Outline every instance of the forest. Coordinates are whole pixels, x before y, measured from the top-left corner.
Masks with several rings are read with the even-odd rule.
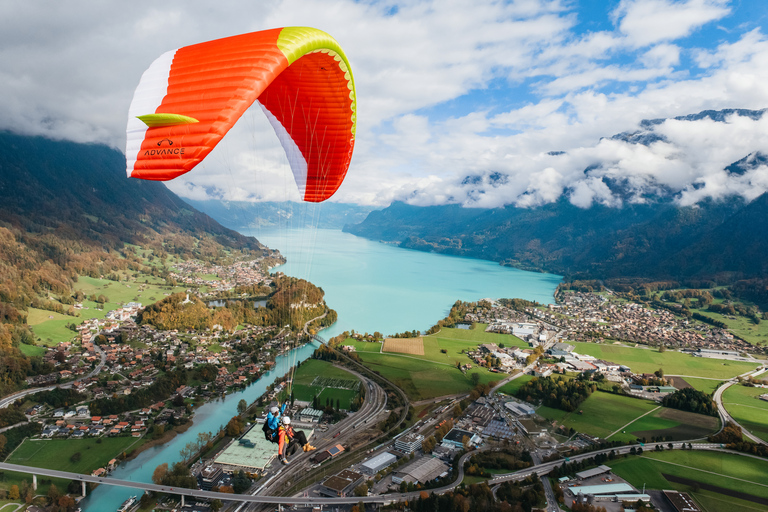
[[[705,393],[694,388],[683,388],[664,397],[661,402],[663,406],[696,413],[717,417],[718,415],[717,407],[712,399],[711,395]]]
[[[569,379],[559,376],[542,378],[534,377],[523,385],[517,392],[517,397],[530,403],[539,402],[546,406],[563,410],[569,412],[573,411],[597,389],[596,383],[578,379]]]

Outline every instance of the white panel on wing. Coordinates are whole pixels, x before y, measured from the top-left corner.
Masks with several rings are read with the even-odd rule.
[[[154,113],[167,93],[168,85],[168,79],[173,59],[177,50],[173,50],[165,53],[155,60],[143,74],[134,94],[129,110],[126,134],[126,170],[129,178],[132,172],[148,126],[136,116]]]
[[[305,198],[307,175],[307,170],[308,166],[306,160],[298,147],[285,128],[274,115],[270,112],[259,102],[259,104],[264,112],[278,137],[286,154],[296,182],[301,198]]]

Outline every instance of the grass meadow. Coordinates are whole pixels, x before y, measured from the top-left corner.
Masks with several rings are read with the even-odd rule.
[[[13,452],[6,462],[11,463],[84,474],[89,474],[94,470],[107,464],[112,459],[143,444],[144,440],[131,437],[110,437],[104,438],[33,440],[27,439]],[[75,453],[80,453],[80,461],[75,461],[70,460]]]
[[[617,459],[606,463],[618,475],[639,489],[645,485],[646,489],[674,489],[687,492],[693,491],[688,485],[668,481],[663,474],[691,479],[701,483],[725,488],[768,499],[768,484],[765,480],[765,474],[768,474],[768,461],[726,453],[699,451],[668,450],[663,452],[644,452],[642,456]],[[694,497],[704,505],[707,511],[764,510],[764,507],[756,503],[727,496],[712,491],[694,490]]]
[[[644,437],[649,438],[657,436],[669,436],[674,440],[679,440],[703,437],[717,430],[720,421],[716,418],[662,407],[652,401],[597,391],[581,404],[578,410],[570,413],[557,409],[542,406],[537,409],[537,414],[567,427],[594,437],[620,441],[632,441]]]
[[[79,324],[85,318],[104,318],[109,311],[119,308],[120,304],[134,301],[147,305],[162,299],[168,294],[184,291],[185,287],[177,287],[170,289],[162,283],[152,283],[152,276],[141,276],[137,282],[131,280],[118,282],[105,279],[99,279],[86,276],[80,276],[73,289],[82,291],[86,297],[103,295],[110,300],[104,304],[102,309],[97,309],[98,303],[86,299],[82,303],[85,309],[79,310],[79,317],[74,317],[37,309],[29,308],[28,322],[40,344],[52,346],[62,342],[70,341],[76,334],[64,326],[69,323]],[[144,279],[150,280],[150,284],[143,283]],[[139,286],[145,287],[140,291]]]
[[[358,342],[348,338],[344,343],[355,346],[359,356],[367,366],[379,372],[399,386],[414,400],[418,400],[471,391],[472,386],[471,373],[479,373],[481,383],[502,380],[506,375],[494,373],[476,365],[464,352],[474,349],[480,344],[487,343],[503,344],[507,347],[512,346],[528,346],[521,340],[511,335],[483,332],[487,324],[477,324],[474,330],[443,328],[439,333],[423,337],[424,355],[411,355],[379,352],[381,345],[377,343]],[[473,368],[466,375],[456,368],[457,364],[472,364]]]
[[[768,389],[748,387],[737,385],[732,385],[723,393],[723,401],[727,410],[735,420],[748,430],[763,440],[768,442],[768,401],[760,400],[757,396],[768,393]]]
[[[754,363],[695,357],[680,352],[668,351],[662,353],[655,349],[630,347],[610,344],[580,343],[574,343],[576,353],[591,355],[598,358],[629,366],[634,373],[652,373],[662,368],[666,375],[680,375],[696,377],[705,377],[721,379],[728,379],[755,369],[758,365]]]

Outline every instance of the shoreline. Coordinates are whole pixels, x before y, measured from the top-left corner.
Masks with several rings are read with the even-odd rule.
[[[182,434],[192,427],[195,420],[192,419],[183,425],[175,427],[171,430],[165,432],[160,438],[151,440],[143,444],[129,453],[129,454],[122,462],[131,461],[144,451],[166,443],[171,440],[179,434]]]

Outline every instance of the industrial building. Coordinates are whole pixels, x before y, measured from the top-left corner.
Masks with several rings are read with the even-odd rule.
[[[300,421],[310,423],[318,423],[324,414],[323,411],[318,410],[310,407],[307,407],[299,412],[299,417]]]
[[[346,469],[324,481],[318,490],[319,493],[330,497],[343,497],[347,496],[362,482],[364,478],[362,474]]]
[[[575,474],[578,479],[582,480],[590,478],[611,472],[611,467],[604,465],[597,466],[598,467],[579,472]]]
[[[392,483],[399,484],[404,481],[411,483],[425,483],[447,474],[448,470],[448,466],[439,459],[432,457],[422,457],[411,462],[393,474],[392,479]]]
[[[473,445],[480,444],[481,440],[478,436],[468,431],[456,428],[454,428],[446,434],[442,441],[443,444],[459,448],[464,448],[464,438],[469,439],[469,443]]]
[[[397,461],[397,457],[389,452],[384,452],[368,460],[363,462],[360,466],[361,471],[365,474],[371,476],[377,473]]]
[[[409,454],[421,448],[424,436],[417,434],[409,433],[399,437],[395,441],[394,446],[395,450],[405,454]]]
[[[514,401],[509,401],[505,403],[505,407],[513,414],[517,416],[524,416],[531,415],[535,413],[535,409],[530,405],[526,403],[522,402]]]

